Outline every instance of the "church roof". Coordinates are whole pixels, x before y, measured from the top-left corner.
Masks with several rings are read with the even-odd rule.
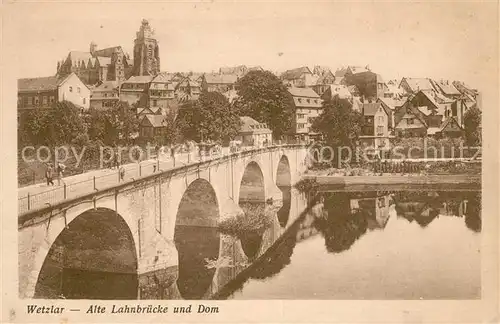
[[[61,84],[72,74],[62,77],[57,75],[55,76],[44,77],[32,78],[26,78],[18,79],[18,92],[31,91],[45,91],[56,90],[59,86]]]
[[[121,47],[122,46],[113,46],[115,47],[111,47],[95,51],[95,55],[98,56],[107,57],[111,57],[115,50],[123,51]]]
[[[111,64],[111,58],[108,57],[98,56],[97,59],[99,62],[101,66],[106,66]]]

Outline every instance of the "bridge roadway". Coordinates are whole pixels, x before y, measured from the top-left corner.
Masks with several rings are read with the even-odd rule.
[[[100,190],[112,187],[124,182],[130,181],[153,174],[154,172],[165,171],[174,169],[204,161],[216,160],[222,157],[230,154],[228,147],[224,147],[221,153],[210,156],[203,156],[201,160],[197,150],[189,153],[178,153],[175,157],[175,164],[169,153],[161,153],[158,158],[142,161],[139,163],[131,163],[124,165],[125,173],[123,180],[120,180],[118,170],[109,168],[94,170],[88,172],[63,178],[59,186],[57,179],[54,179],[54,186],[48,186],[44,183],[18,188],[18,213],[21,214],[31,210],[53,205],[64,200],[73,198]],[[260,149],[259,147],[243,147],[241,151],[233,154]]]

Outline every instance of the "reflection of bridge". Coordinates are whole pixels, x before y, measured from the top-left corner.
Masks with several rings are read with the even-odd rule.
[[[21,297],[27,298],[36,297],[55,298],[62,293],[60,286],[78,277],[77,271],[90,271],[94,273],[119,273],[123,276],[137,275],[135,281],[136,289],[111,298],[142,298],[140,294],[151,290],[153,286],[162,286],[161,279],[174,267],[184,268],[199,261],[193,259],[196,255],[192,253],[183,254],[182,249],[189,249],[191,239],[208,251],[211,257],[219,258],[223,245],[219,239],[207,242],[208,238],[201,229],[215,228],[220,220],[229,219],[243,214],[240,204],[248,202],[282,201],[282,192],[279,187],[290,186],[298,180],[305,169],[306,147],[297,145],[263,148],[222,157],[218,159],[193,164],[149,175],[65,200],[40,208],[27,211],[19,215],[19,292]],[[189,238],[183,237],[185,233],[193,233]],[[84,289],[93,285],[84,282]],[[185,282],[185,289],[191,283]],[[97,278],[94,285],[99,286]],[[291,223],[291,218],[284,227]]]

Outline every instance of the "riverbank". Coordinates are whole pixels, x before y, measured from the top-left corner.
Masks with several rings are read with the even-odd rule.
[[[308,174],[297,184],[298,187],[302,186],[313,187],[329,190],[348,190],[352,191],[365,190],[391,190],[414,189],[439,190],[455,190],[459,189],[468,190],[481,190],[481,175],[473,174],[445,175],[412,174],[406,175],[384,174],[376,176],[374,175],[352,176],[335,176]]]

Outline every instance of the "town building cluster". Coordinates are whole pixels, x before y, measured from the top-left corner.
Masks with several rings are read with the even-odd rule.
[[[231,102],[237,98],[236,82],[250,71],[263,70],[261,66],[249,67],[243,65],[232,67],[221,67],[218,72],[205,73],[187,72],[161,72],[159,46],[148,20],[143,20],[134,40],[133,59],[120,46],[98,49],[94,42],[90,43],[89,51],[70,51],[64,59],[57,62],[56,72],[54,76],[18,79],[18,112],[52,107],[55,102],[70,101],[84,110],[93,109],[104,110],[114,106],[119,101],[127,102],[140,119],[140,137],[151,137],[166,126],[166,116],[171,113],[175,114],[183,103],[197,99],[202,91],[214,91],[222,93]],[[474,106],[480,107],[480,95],[478,91],[458,81],[439,80],[405,77],[400,80],[384,80],[381,75],[372,71],[369,66],[349,66],[338,69],[334,72],[328,67],[316,66],[312,69],[305,66],[289,70],[278,75],[293,98],[295,117],[289,135],[307,140],[320,136],[311,130],[312,123],[322,112],[323,102],[336,96],[347,101],[364,116],[361,141],[379,148],[388,147],[391,139],[396,137],[449,136],[462,136],[465,113]],[[271,141],[268,127],[245,116],[240,137],[245,142]]]

